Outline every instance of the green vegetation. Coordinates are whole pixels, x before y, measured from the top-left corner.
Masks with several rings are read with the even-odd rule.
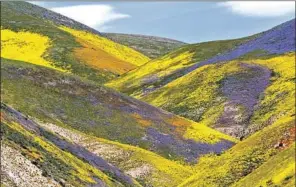
[[[295,115],[295,109],[292,104],[295,103],[295,91],[293,88],[295,77],[295,53],[290,53],[280,56],[267,59],[254,59],[249,61],[245,61],[246,63],[255,64],[266,66],[274,72],[270,84],[265,91],[250,121],[247,133],[251,135],[220,156],[206,156],[202,158],[196,167],[200,172],[183,182],[180,186],[229,186],[233,185],[238,186],[261,186],[270,186],[275,185],[288,186],[292,185],[294,176],[292,174],[295,169],[293,157],[295,131],[294,123]],[[285,162],[277,162],[278,160],[285,158]],[[237,61],[234,61],[226,64],[232,64]]]
[[[222,82],[226,77],[235,76],[237,80],[255,76],[256,72],[251,71],[241,65],[240,59],[229,62],[203,66],[188,74],[167,84],[163,87],[141,98],[140,99],[153,105],[203,124],[213,127],[219,123],[217,121],[223,113],[225,104],[230,101],[221,91]],[[294,53],[287,54],[273,57],[258,59],[245,59],[243,64],[249,64],[267,68],[273,71],[270,84],[259,99],[259,104],[249,122],[245,122],[251,124],[247,130],[249,134],[268,125],[268,120],[275,119],[280,115],[289,115],[295,113],[294,107],[293,107],[295,91],[293,87],[295,76],[295,60]],[[237,113],[241,115],[242,119],[246,112],[242,106]]]
[[[195,69],[197,64],[229,51],[246,42],[257,37],[257,35],[239,39],[208,42],[197,44],[184,45],[180,42],[161,38],[118,34],[104,34],[119,44],[104,37],[93,29],[47,10],[24,2],[1,2],[1,143],[8,148],[7,152],[14,150],[25,164],[14,164],[13,156],[4,157],[9,166],[14,166],[12,173],[32,168],[39,174],[36,179],[32,175],[32,180],[56,182],[62,186],[91,186],[95,185],[113,187],[127,186],[172,187],[254,187],[290,187],[295,185],[295,52],[276,55],[263,50],[254,50],[231,61],[205,65]],[[3,173],[7,181],[0,186],[13,186],[19,178]],[[278,40],[272,38],[262,43],[270,45]],[[112,88],[139,99],[143,102],[112,90]],[[140,51],[155,59],[148,62],[149,58],[135,50]],[[227,131],[235,127],[238,135]],[[240,137],[240,141],[222,132]],[[289,37],[283,36],[283,46]],[[291,46],[287,46],[287,51],[291,51]]]
[[[103,33],[103,35],[112,40],[123,45],[125,45],[138,51],[142,53],[152,59],[162,56],[169,52],[182,46],[186,44],[185,43],[178,41],[165,38],[151,36],[139,35],[130,34],[110,33]]]

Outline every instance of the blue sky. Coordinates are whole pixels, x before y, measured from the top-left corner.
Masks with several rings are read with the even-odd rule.
[[[84,23],[102,32],[109,32],[150,35],[170,38],[190,43],[194,43],[206,41],[236,38],[251,35],[268,29],[279,24],[289,20],[295,18],[295,2],[238,2],[193,2],[188,1],[182,2],[171,2],[167,1],[155,2],[137,2],[133,1],[125,2],[100,1],[98,2],[33,2],[33,3],[63,14],[76,20]]]

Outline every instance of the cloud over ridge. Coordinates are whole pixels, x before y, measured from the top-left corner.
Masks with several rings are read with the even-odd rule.
[[[291,13],[295,13],[295,1],[229,1],[227,2],[219,3],[220,6],[222,6],[226,7],[232,11],[234,13],[246,16],[263,17],[270,17],[283,16]]]
[[[119,13],[115,11],[114,7],[113,7],[109,5],[78,5],[76,6],[71,6],[61,7],[51,8],[51,10],[56,12],[73,19],[84,24],[97,29],[100,31],[104,31],[109,28],[106,24],[112,21],[127,18],[131,17],[129,16],[131,15]]]

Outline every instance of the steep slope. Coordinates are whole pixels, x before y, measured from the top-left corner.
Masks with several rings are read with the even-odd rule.
[[[212,152],[217,153],[229,148],[233,145],[235,140],[204,125],[187,120],[151,106],[147,104],[120,94],[91,82],[66,74],[60,73],[56,71],[26,63],[2,59],[1,70],[2,101],[10,105],[23,113],[54,124],[70,127],[95,136],[136,146],[155,152],[167,158],[175,160],[184,160],[188,162],[195,162],[200,155]]]
[[[245,177],[241,180],[233,185],[234,186],[238,187],[259,186],[267,186],[276,185],[288,187],[289,186],[295,186],[295,145],[291,145],[289,148],[281,152],[275,156],[270,159],[265,163],[249,175]]]
[[[198,68],[208,64],[218,63],[219,62],[232,60],[241,57],[245,58],[255,56],[259,56],[271,54],[281,54],[292,51],[295,51],[295,18],[274,28],[259,34],[244,38],[232,40],[216,41],[197,44],[186,45],[183,47],[164,56],[157,59],[153,60],[121,77],[106,84],[108,86],[138,98],[142,97],[156,90],[174,80],[193,71]]]
[[[94,32],[87,27],[53,12],[25,2],[2,2],[1,5],[1,57],[18,60],[53,68],[59,70],[69,72],[102,83],[130,70],[148,61],[149,58],[132,49],[109,40]],[[31,50],[36,50],[38,53],[30,53]]]
[[[102,33],[103,35],[112,40],[118,43],[125,45],[134,49],[142,53],[152,59],[162,56],[169,52],[182,46],[186,44],[186,43],[180,41],[164,38],[152,36],[139,35],[131,34],[111,33]]]

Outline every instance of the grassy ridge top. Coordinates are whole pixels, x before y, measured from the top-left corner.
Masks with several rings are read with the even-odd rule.
[[[111,33],[102,33],[103,35],[112,40],[116,42],[130,47],[142,53],[152,59],[162,56],[171,51],[184,45],[186,44],[183,42],[170,39],[152,36],[139,35],[131,34]]]
[[[101,33],[96,30],[76,21],[60,14],[47,9],[27,2],[23,2],[19,1],[20,2],[12,1],[5,1],[1,3],[1,14],[2,14],[11,18],[15,16],[12,15],[16,15],[29,18],[31,19],[32,17],[37,20],[42,20],[46,22],[50,22],[54,23],[58,25],[62,25],[75,29],[87,31],[92,33],[101,35]],[[18,20],[12,19],[8,20],[4,18],[5,19],[1,19],[1,21],[8,22],[8,24],[24,24],[20,22],[22,20]],[[9,15],[5,14],[9,12],[14,14]],[[29,27],[31,26],[26,26]]]

